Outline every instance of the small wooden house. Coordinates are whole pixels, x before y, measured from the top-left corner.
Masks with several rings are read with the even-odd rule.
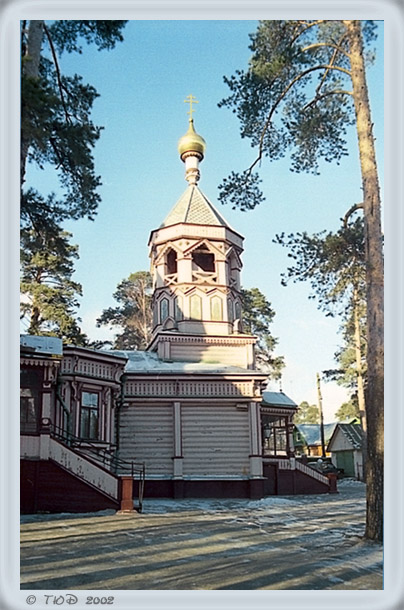
[[[294,429],[294,441],[296,453],[298,455],[305,455],[309,457],[322,457],[321,424],[295,424]],[[324,437],[326,458],[331,456],[327,448],[328,443],[335,429],[336,423],[331,423],[327,424],[324,424]]]
[[[338,423],[335,428],[333,433],[328,443],[327,451],[331,453],[332,463],[338,468],[343,470],[345,476],[357,478],[359,480],[363,480],[363,456],[362,452],[363,442],[363,431],[360,423]]]

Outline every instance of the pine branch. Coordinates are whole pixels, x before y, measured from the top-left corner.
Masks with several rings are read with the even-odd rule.
[[[323,70],[334,70],[339,71],[351,76],[351,72],[348,70],[340,66],[335,66],[327,64],[310,67],[297,75],[283,90],[274,103],[270,111],[261,134],[258,154],[256,158],[247,170],[247,177],[250,176],[253,169],[262,159],[263,155],[264,138],[272,121],[273,116],[284,98],[285,98],[291,88],[303,78],[314,71]]]
[[[60,70],[58,62],[54,45],[48,29],[45,23],[44,26],[44,30],[46,34],[50,47],[56,72],[59,91],[62,104],[65,114],[66,122],[71,123],[70,115],[67,109],[64,94],[63,87]]]

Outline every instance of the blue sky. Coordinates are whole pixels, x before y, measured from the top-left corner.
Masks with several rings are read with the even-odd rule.
[[[96,329],[95,320],[104,309],[115,304],[112,295],[120,281],[135,271],[149,269],[147,242],[151,231],[158,226],[185,189],[184,167],[177,154],[177,141],[188,129],[186,97],[191,93],[199,100],[194,116],[195,128],[207,142],[206,156],[200,167],[201,175],[199,186],[235,229],[245,237],[242,282],[245,288],[257,287],[264,293],[276,312],[272,333],[279,338],[277,354],[284,355],[286,363],[282,384],[283,390],[298,403],[304,400],[316,402],[316,373],[334,366],[333,355],[340,343],[337,320],[325,317],[308,298],[309,286],[301,284],[281,287],[280,276],[288,264],[286,250],[272,243],[275,234],[302,231],[336,230],[342,217],[352,204],[362,200],[356,133],[352,130],[349,135],[350,155],[340,164],[321,164],[321,176],[290,173],[288,160],[263,162],[260,173],[266,201],[254,210],[242,212],[217,203],[218,185],[232,171],[245,170],[256,156],[249,142],[240,138],[238,120],[232,112],[216,105],[229,91],[222,78],[246,66],[250,56],[248,34],[255,31],[257,22],[251,21],[130,21],[124,31],[125,41],[108,53],[85,46],[82,55],[64,55],[61,60],[62,71],[80,73],[100,94],[94,105],[93,122],[105,127],[95,149],[96,170],[102,180],[100,207],[95,221],[82,220],[66,224],[66,229],[73,233],[72,243],[79,244],[80,259],[76,264],[75,280],[83,285],[83,294],[79,315],[83,319],[82,329],[93,339],[111,336],[109,329]],[[367,70],[381,185],[383,172],[383,31],[380,23],[376,63]],[[332,382],[322,386],[325,421],[333,421],[335,412],[348,394]],[[53,174],[31,171],[27,175],[33,185],[44,191],[57,187]],[[276,382],[270,388],[280,389]]]

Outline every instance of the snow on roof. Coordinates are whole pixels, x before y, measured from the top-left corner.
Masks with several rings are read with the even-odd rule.
[[[20,335],[20,344],[21,348],[25,348],[33,351],[38,354],[48,354],[61,356],[63,348],[62,343],[62,339],[55,337],[51,336],[33,335]]]
[[[320,424],[295,424],[298,431],[305,440],[307,445],[317,445],[321,444],[321,428]],[[332,435],[338,423],[329,423],[324,425],[324,439],[327,444]]]
[[[360,424],[350,423],[338,423],[334,431],[336,435],[339,429],[342,433],[351,444],[353,449],[361,449],[363,441],[363,433],[362,428]],[[329,445],[330,447],[334,436],[334,433],[330,439]]]
[[[285,394],[282,392],[268,391],[264,391],[262,394],[263,400],[262,404],[265,405],[289,407],[297,408],[297,404]]]
[[[231,373],[250,374],[255,372],[251,370],[219,363],[191,362],[174,362],[161,360],[155,352],[120,350],[112,350],[107,353],[128,358],[125,368],[125,373],[143,373],[147,372],[154,373],[205,373],[222,374]]]

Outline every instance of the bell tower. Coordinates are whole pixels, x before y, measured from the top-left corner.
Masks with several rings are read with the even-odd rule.
[[[200,177],[199,164],[204,158],[207,143],[195,130],[192,115],[195,98],[188,96],[186,102],[190,103],[188,131],[178,141],[178,152],[185,165],[185,176],[188,186],[158,229],[152,231],[149,242],[153,288],[153,335],[149,350],[157,350],[160,357],[169,360],[233,363],[250,369],[253,365],[253,349],[254,337],[242,334],[240,272],[242,267],[243,237],[233,229],[198,187]]]

